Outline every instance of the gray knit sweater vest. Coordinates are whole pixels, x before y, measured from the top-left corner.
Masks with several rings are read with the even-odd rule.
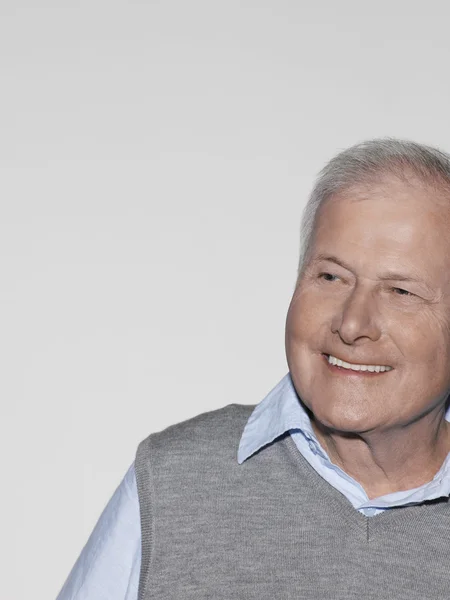
[[[346,498],[321,478],[302,456],[289,435],[283,436],[239,465],[236,458],[242,432],[253,407],[233,405],[202,415],[149,436],[138,448],[135,465],[141,514],[142,554],[139,600],[228,600],[232,599],[255,600],[450,600],[450,569],[449,552],[450,506],[446,499],[391,510],[369,519],[354,509]]]

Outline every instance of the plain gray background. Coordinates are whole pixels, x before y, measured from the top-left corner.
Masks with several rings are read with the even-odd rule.
[[[385,135],[411,138],[450,150],[449,111],[450,102],[448,2],[243,0],[105,1],[0,0],[0,329],[1,467],[2,471],[1,598],[45,600],[55,597],[101,512],[131,462],[138,442],[151,432],[191,416],[232,402],[257,403],[287,371],[284,355],[284,319],[295,281],[300,214],[316,173],[336,151],[366,138]]]

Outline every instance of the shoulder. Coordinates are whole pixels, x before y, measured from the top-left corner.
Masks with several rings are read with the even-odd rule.
[[[140,443],[137,456],[149,453],[168,452],[172,453],[194,451],[198,451],[220,447],[230,444],[234,446],[235,441],[239,441],[246,423],[254,409],[254,405],[231,404],[220,409],[204,413],[179,423],[170,426],[162,431],[151,434]]]

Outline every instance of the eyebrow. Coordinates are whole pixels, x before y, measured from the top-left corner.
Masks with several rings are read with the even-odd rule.
[[[432,289],[425,281],[411,275],[407,275],[397,272],[389,271],[379,275],[378,278],[383,281],[396,281],[413,282],[423,286],[429,293],[434,293]],[[319,254],[312,260],[313,264],[324,261],[332,262],[351,272],[353,272],[351,267],[343,261],[335,256],[326,254]]]

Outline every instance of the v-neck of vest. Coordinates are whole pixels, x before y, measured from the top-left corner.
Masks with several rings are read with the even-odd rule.
[[[383,529],[387,527],[389,523],[394,524],[401,524],[405,522],[411,522],[411,517],[423,512],[425,503],[406,505],[399,507],[393,507],[388,509],[377,515],[368,517],[360,513],[350,502],[346,497],[329,483],[319,474],[315,470],[308,462],[299,451],[290,434],[278,441],[285,445],[289,452],[299,464],[299,465],[308,477],[315,477],[318,490],[327,500],[333,513],[337,513],[353,527],[366,531],[370,528],[373,532],[379,528]],[[440,516],[450,518],[450,502],[443,500],[441,510],[436,505],[437,512]],[[436,515],[436,511],[432,512]]]

